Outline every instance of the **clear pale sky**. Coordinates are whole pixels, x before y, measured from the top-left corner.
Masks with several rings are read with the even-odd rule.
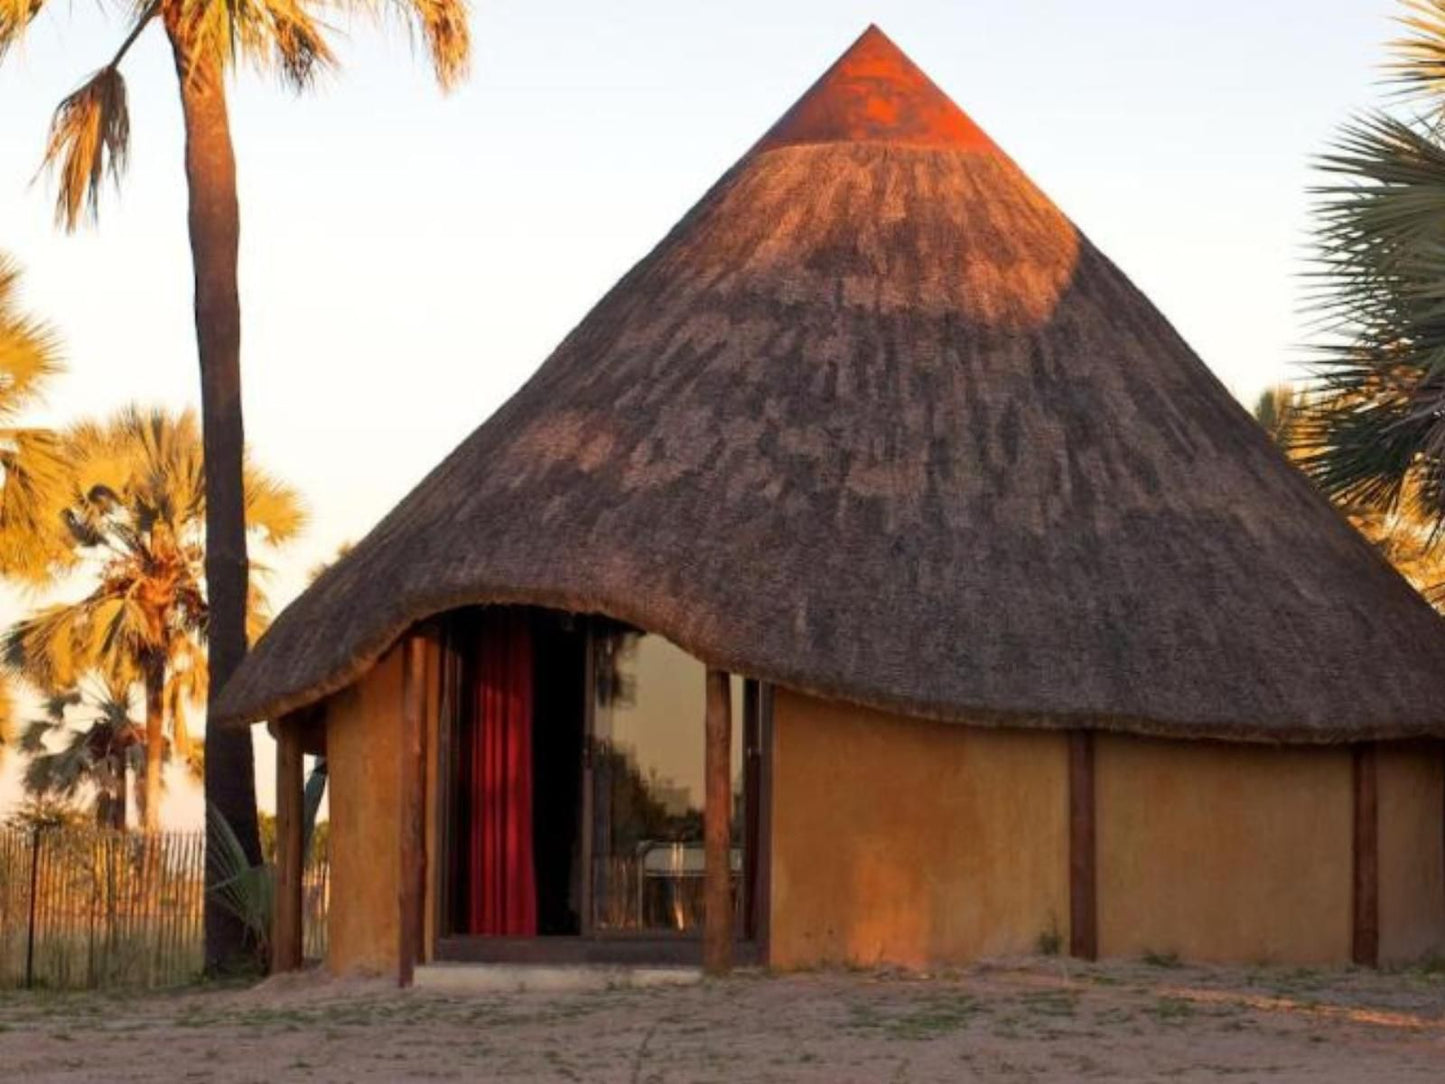
[[[470,82],[442,98],[402,29],[356,20],[341,45],[344,68],[299,99],[266,76],[243,74],[232,90],[233,132],[240,166],[246,429],[254,455],[305,493],[314,519],[307,537],[283,558],[273,596],[291,597],[310,566],[365,530],[516,387],[593,304],[867,25],[876,20],[1156,302],[1222,380],[1244,401],[1288,373],[1308,329],[1299,312],[1311,159],[1348,112],[1379,100],[1379,67],[1397,5],[1390,0],[1222,0],[1206,4],[1141,0],[732,0],[724,4],[684,0],[477,0],[471,21],[476,53]],[[44,420],[59,422],[136,400],[181,406],[198,401],[178,109],[174,72],[161,34],[149,30],[124,64],[132,109],[132,163],[121,195],[108,191],[100,225],[68,238],[51,228],[51,189],[34,177],[53,105],[107,58],[124,32],[122,5],[51,2],[23,44],[0,64],[0,245],[27,268],[27,306],[54,323],[64,338],[70,372],[56,384]],[[200,804],[179,785],[168,800],[168,820],[193,822]],[[13,759],[0,774],[0,813],[15,793]],[[20,616],[20,601],[2,596],[0,622]],[[261,784],[269,803],[269,755]]]

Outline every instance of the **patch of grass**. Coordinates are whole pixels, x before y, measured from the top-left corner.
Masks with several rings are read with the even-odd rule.
[[[907,1006],[901,1012],[884,1015],[868,1004],[855,1004],[850,1007],[850,1017],[844,1027],[855,1032],[880,1034],[886,1039],[915,1041],[935,1039],[960,1030],[980,1011],[979,1003],[972,997],[956,995],[938,995],[921,999]]]
[[[1101,1010],[1094,1017],[1096,1023],[1105,1026],[1113,1026],[1125,1024],[1134,1020],[1134,1014],[1129,1009],[1121,1007],[1114,1007]]]
[[[1079,995],[1069,991],[1042,991],[1023,994],[1020,1000],[1025,1009],[1032,1014],[1053,1017],[1074,1017]]]
[[[1146,1010],[1150,1016],[1160,1023],[1171,1024],[1181,1024],[1193,1018],[1196,1014],[1196,1010],[1193,1004],[1181,998],[1164,997],[1159,999],[1153,1006]]]
[[[1039,955],[1047,957],[1056,957],[1062,952],[1062,936],[1056,923],[1051,923],[1050,928],[1040,932],[1036,940],[1036,950]]]
[[[1428,984],[1445,983],[1445,956],[1431,954],[1420,959],[1407,966],[1399,969],[1399,973],[1409,980]]]
[[[1175,952],[1161,952],[1150,950],[1144,953],[1142,959],[1145,964],[1154,967],[1168,969],[1179,969],[1182,965],[1179,955]]]

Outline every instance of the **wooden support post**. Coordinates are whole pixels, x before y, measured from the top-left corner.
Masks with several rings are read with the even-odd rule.
[[[731,694],[730,677],[727,672],[709,668],[706,675],[705,808],[704,815],[705,859],[703,955],[705,972],[714,977],[731,971],[733,945],[731,883]]]
[[[303,735],[298,720],[282,719],[276,729],[277,745],[276,768],[276,868],[271,965],[273,973],[298,970],[303,964],[303,826],[304,814]]]
[[[1352,884],[1352,961],[1359,966],[1378,967],[1379,961],[1378,801],[1376,747],[1371,741],[1354,745],[1352,772],[1353,783]]]
[[[1070,955],[1093,961],[1098,955],[1096,859],[1096,817],[1093,731],[1074,730],[1069,733],[1069,888],[1070,910]]]
[[[424,929],[426,822],[426,730],[424,716],[425,690],[426,640],[414,632],[403,643],[402,731],[400,783],[400,844],[398,950],[398,984],[404,987],[412,985],[416,963],[420,959]]]

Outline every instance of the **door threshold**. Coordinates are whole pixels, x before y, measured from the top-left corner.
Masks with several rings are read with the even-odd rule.
[[[417,966],[414,976],[415,988],[447,993],[506,993],[529,992],[571,993],[698,984],[702,979],[701,968],[681,966],[638,966],[615,964],[564,964],[477,963],[443,961]]]

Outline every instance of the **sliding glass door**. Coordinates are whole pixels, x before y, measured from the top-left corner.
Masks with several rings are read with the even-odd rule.
[[[704,769],[704,729],[702,723],[706,671],[701,663],[663,638],[633,630],[600,626],[593,632],[594,684],[591,757],[591,927],[595,933],[687,933],[699,930],[702,918]],[[734,678],[731,770],[733,799],[731,864],[735,903],[742,903],[741,876],[744,866],[743,681]]]

